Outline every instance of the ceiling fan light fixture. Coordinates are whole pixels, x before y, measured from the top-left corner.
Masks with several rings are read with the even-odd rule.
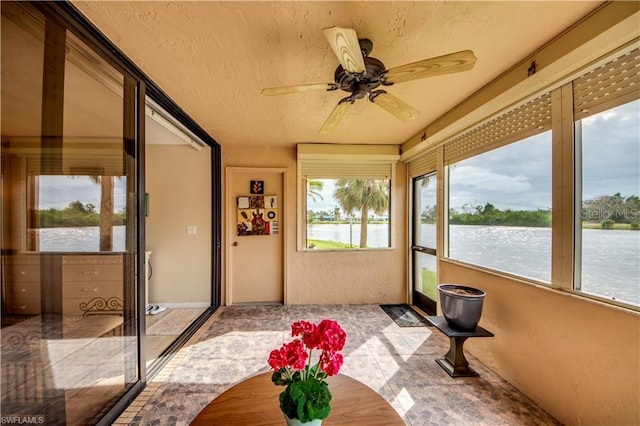
[[[338,59],[339,64],[334,73],[334,83],[314,84],[263,89],[262,93],[266,95],[277,95],[310,90],[321,90],[331,91],[339,89],[352,94],[338,102],[320,130],[321,133],[328,133],[335,128],[346,112],[346,107],[357,99],[361,99],[368,95],[369,100],[403,121],[414,119],[419,115],[418,111],[400,99],[385,91],[377,88],[382,85],[389,86],[407,81],[470,70],[476,62],[476,58],[471,50],[467,50],[427,59],[387,69],[381,60],[369,56],[373,49],[373,42],[366,38],[358,39],[355,30],[347,28],[331,27],[323,29],[323,33]]]

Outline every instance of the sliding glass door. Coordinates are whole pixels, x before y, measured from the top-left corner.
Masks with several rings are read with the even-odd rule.
[[[220,146],[67,2],[1,2],[1,128],[0,285],[2,327],[0,352],[2,418],[16,423],[63,424],[111,423],[146,383],[190,337],[220,303]]]
[[[412,194],[413,203],[412,228],[412,240],[411,251],[413,270],[413,281],[412,292],[413,304],[430,314],[436,315],[437,291],[437,254],[436,250],[437,244],[436,220],[437,216],[437,197],[436,193],[437,183],[436,172],[413,179]]]
[[[137,83],[129,76],[115,68],[57,21],[45,16],[28,3],[2,2],[2,63],[2,247],[2,393],[1,402],[3,419],[23,419],[31,417],[33,422],[44,424],[92,424],[141,378],[138,361],[138,318],[136,306],[136,264],[137,242],[135,118]]]

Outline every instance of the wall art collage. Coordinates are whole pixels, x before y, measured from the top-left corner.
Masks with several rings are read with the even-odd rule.
[[[263,186],[261,181],[251,181],[251,193],[254,195],[237,197],[237,236],[265,235],[275,235],[279,232],[277,195],[262,195]]]

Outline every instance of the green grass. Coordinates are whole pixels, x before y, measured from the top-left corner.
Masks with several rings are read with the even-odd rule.
[[[428,297],[433,300],[438,300],[436,272],[423,268],[422,271],[422,293]]]
[[[320,250],[341,249],[357,248],[357,246],[350,247],[349,244],[333,241],[318,240],[308,239],[307,242],[307,247]]]
[[[603,229],[600,223],[594,222],[582,222],[582,228],[585,229]],[[632,224],[622,223],[614,223],[612,229],[617,230],[632,230],[631,225]]]

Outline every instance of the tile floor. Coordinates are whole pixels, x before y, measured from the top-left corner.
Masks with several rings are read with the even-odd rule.
[[[558,425],[557,421],[509,384],[471,356],[467,356],[473,368],[481,374],[478,378],[451,378],[434,361],[448,351],[448,339],[433,327],[399,327],[376,305],[294,305],[290,306],[252,306],[222,307],[208,320],[118,420],[117,424],[151,425],[188,424],[211,400],[239,381],[268,370],[266,359],[271,350],[290,340],[290,323],[300,319],[316,322],[325,317],[338,320],[349,335],[344,352],[345,361],[341,372],[363,382],[383,396],[395,409],[408,425]]]

